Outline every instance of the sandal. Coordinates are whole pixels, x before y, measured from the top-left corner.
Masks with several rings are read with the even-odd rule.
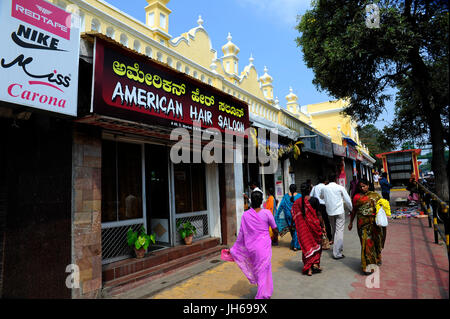
[[[310,268],[306,274],[308,276],[312,276],[312,271]]]
[[[315,273],[321,273],[322,271],[323,270],[319,267],[314,267],[313,265],[312,270],[312,272]]]

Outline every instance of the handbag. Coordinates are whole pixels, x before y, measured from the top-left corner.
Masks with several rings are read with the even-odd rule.
[[[322,243],[321,245],[323,250],[329,250],[330,248],[330,243],[328,238],[326,232],[323,232],[322,235]]]
[[[227,261],[234,262],[234,258],[232,256],[230,252],[230,249],[223,249],[221,252],[221,259],[225,261]]]
[[[375,221],[378,226],[383,227],[387,227],[388,225],[388,220],[385,212],[383,208],[384,207],[380,207],[379,211],[377,213]]]

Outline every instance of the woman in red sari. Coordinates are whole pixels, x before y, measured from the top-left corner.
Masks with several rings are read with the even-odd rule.
[[[302,247],[303,273],[309,276],[322,271],[320,267],[320,261],[322,250],[322,232],[324,229],[323,222],[320,215],[317,213],[319,206],[319,202],[317,198],[309,196],[311,188],[307,183],[303,183],[300,190],[301,190],[302,197],[296,200],[292,208],[292,212],[293,218],[297,232],[298,239],[301,247]]]

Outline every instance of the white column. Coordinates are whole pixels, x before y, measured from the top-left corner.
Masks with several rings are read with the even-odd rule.
[[[283,170],[284,178],[285,192],[286,194],[289,190],[289,186],[293,183],[294,183],[295,179],[295,177],[293,181],[290,173],[289,175],[289,169],[290,163],[289,159],[285,159],[283,163]]]
[[[284,167],[280,161],[278,161],[278,165],[276,173],[274,176],[275,182],[274,180],[275,188],[274,187],[275,194],[275,198],[280,202],[285,193],[288,188],[285,187]],[[281,194],[280,195],[277,193],[281,192]]]
[[[236,203],[235,207],[236,211],[236,215],[237,235],[240,228],[241,218],[244,212],[244,199],[243,195],[244,191],[243,170],[243,159],[242,152],[234,150],[234,164],[232,164],[234,167],[234,175],[235,197]]]
[[[220,208],[220,200],[219,177],[218,166],[216,163],[206,164],[206,181],[207,193],[208,215],[208,220],[210,235],[213,237],[221,238],[221,231]]]

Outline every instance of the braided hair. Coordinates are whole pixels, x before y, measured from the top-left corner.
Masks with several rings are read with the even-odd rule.
[[[291,201],[293,204],[294,202],[294,194],[297,190],[297,188],[296,184],[292,184],[289,186],[289,190],[291,194],[290,202]]]
[[[311,185],[308,183],[302,183],[300,187],[300,191],[302,196],[302,202],[301,211],[303,216],[305,216],[305,197],[310,195],[311,189]]]

